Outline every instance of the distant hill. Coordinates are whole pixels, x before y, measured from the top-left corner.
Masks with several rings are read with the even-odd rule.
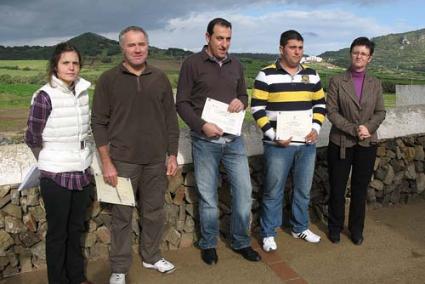
[[[376,37],[372,39],[376,44],[373,60],[371,66],[377,68],[382,68],[380,67],[396,70],[405,70],[425,72],[425,29],[419,29],[421,30],[412,31],[404,33],[392,34]],[[328,51],[318,55],[326,61],[342,67],[348,66],[350,62],[349,55],[349,48],[345,48],[338,51]]]
[[[88,32],[72,38],[69,41],[79,49],[83,56],[87,59],[87,57],[92,58],[96,57],[102,59],[102,61],[108,61],[107,58],[116,55],[120,54],[120,49],[118,41],[112,40],[92,32]],[[48,59],[51,55],[53,51],[53,46],[24,46],[6,47],[0,45],[0,60],[17,60]],[[174,58],[181,59],[193,53],[192,51],[189,51],[178,48],[173,48],[163,49],[152,46],[150,46],[150,56],[157,58]],[[242,58],[247,58],[257,60],[263,60],[272,61],[277,58],[277,54],[251,53],[233,53]]]
[[[97,57],[104,60],[108,57],[120,54],[120,49],[118,41],[112,40],[97,34],[88,32],[72,38],[68,41],[77,47],[85,58],[90,58]],[[8,47],[0,46],[0,60],[16,60],[47,59],[50,57],[53,51],[53,46],[22,46]],[[187,56],[193,52],[177,48],[162,49],[151,46],[149,51],[153,55],[157,55],[175,57]]]
[[[80,35],[76,37],[70,39],[68,42],[76,46],[84,56],[92,56],[105,55],[109,56],[119,54],[120,52],[120,48],[118,42],[107,38],[97,34],[89,32]]]

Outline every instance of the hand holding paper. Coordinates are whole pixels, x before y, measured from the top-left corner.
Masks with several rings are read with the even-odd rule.
[[[245,115],[245,111],[233,112],[229,112],[229,105],[225,103],[209,98],[207,98],[202,114],[202,119],[210,123],[215,124],[219,128],[225,133],[232,134],[240,137],[243,122]],[[239,100],[233,100],[232,103],[231,110],[237,111],[240,107]],[[209,135],[206,133],[207,137]]]
[[[306,143],[306,137],[311,133],[312,129],[312,110],[306,110],[304,111],[282,111],[278,113],[277,118],[276,136],[276,140],[287,140],[292,137],[291,142],[299,142]]]

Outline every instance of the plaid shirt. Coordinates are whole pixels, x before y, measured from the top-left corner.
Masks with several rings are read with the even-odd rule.
[[[25,139],[26,144],[31,148],[42,148],[42,134],[48,118],[52,110],[51,102],[48,94],[42,91],[35,97],[32,107],[31,106],[28,122],[28,128],[26,132]],[[91,175],[88,168],[83,172],[72,172],[56,173],[40,170],[41,178],[49,178],[62,187],[72,190],[81,190],[91,182]]]

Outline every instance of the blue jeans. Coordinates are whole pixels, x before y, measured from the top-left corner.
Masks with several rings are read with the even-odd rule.
[[[252,201],[251,197],[252,189],[250,180],[249,169],[245,146],[242,137],[237,137],[233,141],[220,144],[211,142],[192,135],[192,152],[194,164],[196,182],[199,196],[199,204],[200,226],[201,236],[198,244],[201,249],[215,248],[217,244],[217,237],[219,233],[219,227],[218,194],[217,190],[219,174],[219,167],[221,160],[229,178],[232,200],[230,232],[231,237],[230,244],[233,249],[240,249],[250,246],[250,239],[249,232],[251,207]]]
[[[264,143],[265,173],[264,193],[262,204],[262,211],[260,219],[262,237],[276,236],[275,228],[282,226],[282,211],[284,196],[285,185],[289,172],[293,167],[293,186],[292,215],[290,219],[293,232],[299,233],[307,229],[309,224],[309,216],[308,209],[310,198],[310,193],[314,171],[315,163],[316,149],[316,145],[308,145],[281,147],[272,144]]]

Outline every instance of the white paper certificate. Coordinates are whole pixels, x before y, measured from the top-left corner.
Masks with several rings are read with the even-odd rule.
[[[232,113],[228,112],[229,103],[228,104],[209,98],[208,97],[204,106],[201,118],[206,121],[215,124],[219,127],[226,133],[235,135],[240,137],[243,122],[245,115],[245,111],[241,111],[237,113]]]
[[[302,111],[284,111],[278,112],[277,116],[276,139],[279,140],[286,140],[292,137],[292,142],[305,142],[305,137],[311,132],[312,128],[312,116],[313,118],[312,110],[306,110]]]
[[[18,191],[22,191],[21,190],[30,188],[38,186],[40,181],[40,172],[36,165],[32,165],[27,172],[22,182],[18,188]]]
[[[111,203],[130,206],[135,206],[135,200],[132,186],[131,182],[129,178],[118,177],[118,182],[116,188],[104,182],[102,174],[95,174],[95,180],[96,184],[97,194],[98,201],[102,202]]]

